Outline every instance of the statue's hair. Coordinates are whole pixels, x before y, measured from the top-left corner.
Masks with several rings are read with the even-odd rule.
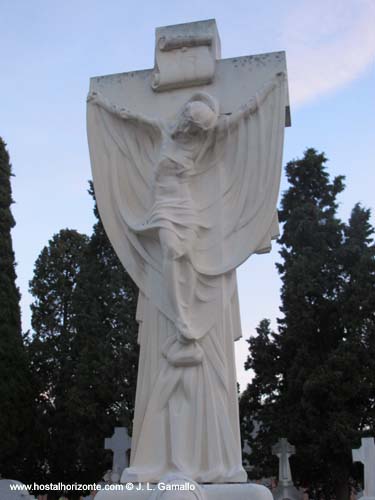
[[[197,101],[202,103],[206,105],[213,112],[214,116],[211,124],[208,125],[207,129],[211,128],[215,125],[217,120],[219,116],[219,104],[217,100],[213,97],[207,93],[203,92],[196,92],[182,105],[177,115],[180,118],[184,113],[186,106],[190,103]],[[179,132],[179,122],[178,118],[176,124],[174,128],[174,133]]]
[[[194,94],[193,94],[185,104],[184,106],[190,102],[199,101],[205,104],[214,112],[217,117],[219,116],[219,104],[217,100],[209,94],[205,92],[198,92]]]

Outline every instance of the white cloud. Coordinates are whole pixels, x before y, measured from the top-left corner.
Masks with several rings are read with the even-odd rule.
[[[283,24],[281,38],[287,52],[289,81],[292,106],[299,105],[346,84],[361,75],[375,59],[375,0],[303,0],[287,11]]]

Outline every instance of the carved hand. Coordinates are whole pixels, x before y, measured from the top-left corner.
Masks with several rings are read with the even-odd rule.
[[[98,93],[94,91],[90,91],[87,97],[87,102],[90,102],[94,104],[97,102],[98,97]]]
[[[247,104],[244,105],[240,108],[244,116],[247,117],[251,114],[255,112],[257,109],[257,103],[255,98],[254,97],[250,99]]]
[[[130,111],[125,108],[120,108],[119,111],[119,116],[125,119],[127,119],[129,118],[131,114]]]
[[[129,118],[130,112],[124,108],[120,108],[112,103],[105,97],[101,93],[96,91],[93,91],[88,94],[87,102],[98,105],[105,109],[109,112],[119,116],[125,119]]]
[[[279,72],[276,74],[276,78],[281,81],[285,80],[286,78],[286,73],[284,72]]]
[[[87,97],[87,102],[89,102],[93,104],[99,105],[105,108],[108,108],[112,106],[109,102],[100,92],[96,91],[90,91]]]
[[[182,344],[186,344],[190,343],[195,340],[191,338],[189,336],[189,331],[188,327],[183,321],[179,320],[178,319],[176,323],[177,331],[177,340]]]
[[[275,78],[274,78],[263,86],[263,88],[259,91],[258,96],[257,106],[258,106],[263,103],[269,94],[277,87],[278,83],[283,81],[286,77],[286,76],[285,72],[280,72],[276,74]]]

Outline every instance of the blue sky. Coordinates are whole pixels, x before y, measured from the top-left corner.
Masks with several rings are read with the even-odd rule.
[[[18,283],[22,294],[23,327],[25,331],[30,325],[28,282],[32,277],[34,263],[41,249],[56,232],[67,226],[89,234],[94,220],[90,196],[86,193],[88,181],[91,177],[85,129],[85,101],[90,77],[153,67],[154,27],[216,17],[222,43],[223,58],[280,50],[287,52],[292,117],[292,128],[286,130],[284,162],[300,157],[308,146],[327,154],[331,176],[345,174],[347,187],[340,197],[339,214],[346,219],[357,200],[370,208],[374,206],[375,110],[375,2],[371,0],[235,0],[231,1],[215,0],[180,2],[173,0],[106,1],[66,0],[62,2],[52,1],[0,0],[1,31],[0,134],[7,143],[15,175],[13,179],[14,214],[17,224],[12,234],[17,262]],[[274,265],[278,258],[278,250],[275,244],[271,254],[253,257],[238,270],[243,334],[247,339],[263,317],[270,317],[274,325],[278,315],[280,282]],[[250,375],[242,370],[248,345],[241,340],[236,347],[239,379],[243,388]],[[283,178],[282,191],[287,187]]]

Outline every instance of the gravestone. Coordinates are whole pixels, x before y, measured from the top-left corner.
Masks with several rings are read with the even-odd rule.
[[[361,448],[352,450],[353,462],[361,462],[364,466],[364,489],[362,499],[364,500],[371,499],[371,500],[375,499],[375,449],[374,438],[370,437],[366,438],[361,438]]]
[[[236,268],[251,255],[270,252],[272,240],[278,237],[277,201],[280,181],[284,127],[290,123],[285,53],[279,52],[220,60],[220,42],[215,20],[156,28],[155,65],[152,69],[91,78],[88,100],[88,136],[96,199],[105,230],[120,260],[140,289],[137,309],[140,351],[130,466],[122,472],[121,483],[157,483],[172,474],[178,484],[185,478],[203,486],[196,492],[175,493],[174,498],[234,499],[266,499],[272,496],[266,488],[247,484],[247,475],[242,464],[234,351],[234,343],[241,335]],[[143,490],[124,493],[124,498],[149,498],[149,492]],[[98,499],[121,498],[115,494],[99,492]]]
[[[115,427],[114,433],[111,438],[105,438],[104,449],[113,451],[113,462],[111,474],[111,482],[118,482],[124,469],[128,466],[128,460],[127,453],[131,446],[131,439],[128,434],[128,431],[126,427]]]
[[[289,443],[286,438],[280,438],[277,444],[273,446],[272,453],[278,457],[279,463],[278,486],[272,492],[275,500],[282,500],[286,499],[295,500],[301,500],[301,494],[295,487],[293,483],[289,460],[290,456],[295,455],[295,447],[290,444]]]

